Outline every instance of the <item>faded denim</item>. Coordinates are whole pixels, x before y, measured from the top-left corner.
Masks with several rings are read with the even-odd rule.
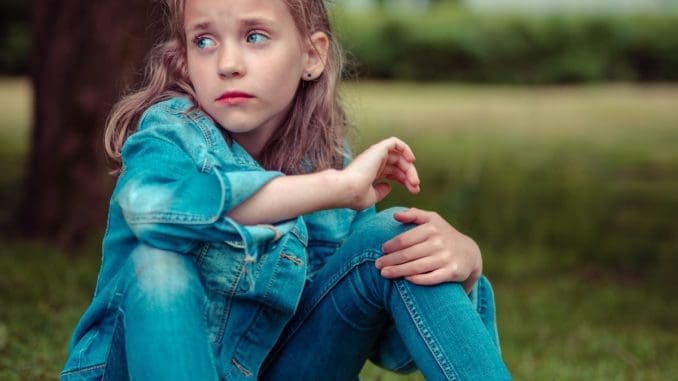
[[[373,207],[359,213],[345,209],[318,212],[273,225],[243,226],[225,216],[227,212],[281,173],[263,170],[239,145],[224,138],[221,129],[185,98],[175,98],[155,104],[142,116],[138,131],[129,137],[123,148],[123,169],[111,198],[101,266],[94,297],[73,333],[62,380],[128,379],[131,373],[142,379],[214,379],[243,380],[276,378],[317,379],[321,371],[324,379],[354,379],[367,356],[391,370],[408,371],[417,366],[431,379],[502,379],[510,378],[499,355],[492,290],[484,277],[469,298],[457,283],[424,288],[407,282],[383,280],[374,266],[382,242],[409,228],[394,221],[390,212],[375,214]]]

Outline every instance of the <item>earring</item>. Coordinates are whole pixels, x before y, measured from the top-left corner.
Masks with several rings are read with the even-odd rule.
[[[311,74],[310,72],[306,74],[306,78],[310,80],[312,77],[312,72]]]

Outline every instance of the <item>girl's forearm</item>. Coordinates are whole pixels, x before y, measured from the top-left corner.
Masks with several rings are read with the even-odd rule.
[[[387,138],[371,146],[358,156],[346,167],[341,170],[330,169],[310,174],[278,177],[272,180],[260,189],[251,197],[228,212],[228,216],[243,225],[270,224],[289,219],[319,210],[348,207],[357,210],[362,210],[382,200],[390,191],[390,185],[379,181],[392,180],[406,187],[413,194],[419,193],[419,180],[414,161],[414,155],[408,145],[396,138]]]
[[[238,222],[245,225],[270,224],[289,219],[318,210],[344,207],[348,205],[352,193],[346,177],[339,170],[326,170],[314,173],[302,175],[284,176],[273,179],[252,196],[236,207],[228,212],[228,216]]]

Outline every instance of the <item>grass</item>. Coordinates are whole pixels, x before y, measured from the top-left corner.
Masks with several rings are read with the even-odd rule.
[[[675,224],[678,163],[678,113],[675,109],[678,87],[618,85],[579,87],[526,88],[404,84],[363,83],[347,85],[343,92],[351,114],[361,130],[356,139],[359,147],[391,134],[401,136],[414,147],[423,181],[423,194],[415,197],[394,190],[390,204],[411,204],[437,210],[482,244],[486,273],[492,278],[497,296],[503,355],[516,380],[678,380],[678,309],[674,301],[676,290],[671,274],[678,267]],[[53,248],[37,243],[4,239],[0,251],[0,380],[53,380],[65,359],[68,336],[93,293],[99,259],[98,247],[84,247],[82,255],[69,259]],[[30,91],[25,80],[3,79],[0,85],[0,219],[7,219],[18,198],[28,139]],[[421,375],[394,376],[367,365],[362,375],[365,380],[422,380]]]

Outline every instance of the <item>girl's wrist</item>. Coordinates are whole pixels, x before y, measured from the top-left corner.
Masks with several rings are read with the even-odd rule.
[[[355,179],[345,170],[329,169],[318,172],[322,177],[322,185],[319,192],[324,192],[325,206],[327,209],[340,208],[354,208],[360,195]]]
[[[323,171],[322,172],[326,186],[324,188],[330,199],[330,208],[343,208],[350,207],[356,196],[355,186],[351,185],[351,179],[344,170],[328,169]]]

